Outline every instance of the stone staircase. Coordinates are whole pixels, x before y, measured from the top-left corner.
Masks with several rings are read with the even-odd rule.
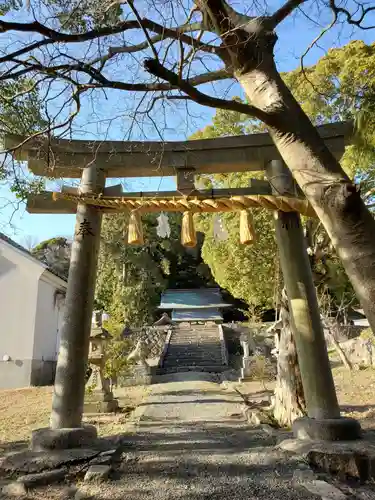
[[[223,372],[227,368],[223,354],[219,328],[216,324],[208,325],[191,325],[187,326],[181,325],[174,325],[167,350],[160,370],[160,374],[188,371]]]

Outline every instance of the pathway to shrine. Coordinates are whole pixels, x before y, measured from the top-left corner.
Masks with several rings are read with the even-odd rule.
[[[295,480],[295,471],[307,467],[295,457],[275,448],[275,438],[259,428],[252,428],[243,418],[241,398],[232,390],[225,390],[219,383],[209,382],[209,374],[174,374],[174,380],[186,380],[155,385],[149,397],[136,411],[137,423],[130,435],[126,434],[127,460],[122,466],[124,472],[118,480],[101,486],[87,485],[88,492],[101,499],[133,498],[131,500],[208,499],[217,500],[254,499],[280,500],[295,499],[317,500],[322,496],[313,494]]]

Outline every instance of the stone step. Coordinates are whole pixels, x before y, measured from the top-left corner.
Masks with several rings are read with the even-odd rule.
[[[163,363],[163,366],[176,364],[198,364],[202,365],[207,364],[222,364],[222,360],[220,359],[206,358],[207,359],[191,358],[174,358],[170,359],[165,359]]]
[[[214,336],[218,337],[219,335],[219,331],[214,329],[215,330],[201,330],[197,329],[195,330],[186,330],[180,331],[176,330],[172,330],[172,335],[180,336],[195,336],[197,335],[206,337],[210,336],[214,337]]]
[[[220,373],[228,369],[228,367],[223,365],[209,365],[201,366],[187,365],[185,366],[181,366],[161,368],[158,370],[157,374],[160,375],[171,373],[187,372],[188,371]]]
[[[183,347],[190,348],[193,346],[197,346],[203,348],[209,349],[212,348],[214,349],[221,348],[221,344],[217,342],[208,342],[192,341],[186,342],[188,341],[173,341],[169,343],[170,348],[171,347],[178,346]]]
[[[173,331],[176,332],[195,331],[203,332],[208,331],[216,332],[218,331],[218,327],[217,326],[199,325],[193,325],[187,328],[182,328],[177,325],[173,325]]]
[[[204,361],[210,359],[221,360],[222,358],[221,353],[209,354],[211,353],[204,353],[204,354],[193,352],[195,353],[178,353],[171,355],[169,355],[165,356],[165,359],[198,359]]]
[[[205,337],[171,337],[170,340],[171,343],[175,343],[194,342],[201,342],[211,344],[219,344],[221,340],[217,337],[203,338]]]
[[[178,359],[182,360],[183,359],[189,360],[190,359],[195,359],[204,362],[209,360],[213,360],[221,362],[222,358],[221,354],[217,354],[211,355],[208,354],[202,355],[195,353],[188,354],[182,353],[178,353],[180,354],[165,356],[164,360]]]
[[[197,348],[203,350],[214,350],[221,349],[221,345],[217,344],[208,344],[193,342],[189,343],[170,343],[168,347],[171,348],[188,349]]]
[[[211,347],[196,345],[194,344],[190,346],[182,345],[169,345],[168,348],[168,352],[190,352],[195,351],[204,353],[205,352],[221,352],[221,346],[211,346]]]
[[[228,367],[223,365],[193,365],[185,364],[187,365],[182,365],[168,366],[160,368],[157,374],[164,373],[182,372],[186,371],[211,372],[216,372],[220,373],[228,369]]]
[[[181,368],[186,367],[194,367],[202,369],[204,369],[207,367],[211,368],[214,367],[217,369],[221,370],[221,367],[225,366],[224,365],[219,363],[204,363],[202,364],[198,363],[188,362],[186,363],[165,364],[164,364],[162,368],[165,369]]]
[[[218,330],[188,330],[180,331],[172,330],[172,335],[180,336],[189,336],[198,335],[207,337],[210,336],[219,336],[219,334]]]
[[[189,331],[183,332],[176,332],[172,331],[172,337],[207,337],[205,338],[214,337],[219,337],[219,333],[217,332],[193,332]]]
[[[200,356],[172,356],[170,357],[165,357],[164,362],[165,363],[173,362],[177,361],[182,362],[186,361],[188,362],[192,361],[202,363],[210,363],[211,361],[215,363],[216,362],[221,364],[222,360],[221,356],[208,356],[204,357]]]
[[[219,369],[224,365],[217,363],[204,363],[204,364],[189,362],[191,363],[186,362],[188,363],[183,363],[167,364],[163,365],[163,369],[175,368],[190,367],[188,366],[201,368],[210,367],[215,367]]]
[[[171,340],[190,339],[195,340],[199,340],[197,339],[204,341],[219,342],[219,337],[217,336],[173,336],[172,334],[171,339]]]
[[[218,340],[221,338],[220,337],[217,333],[215,334],[209,334],[209,335],[198,333],[187,332],[183,334],[176,334],[172,333],[171,338],[193,338],[210,339],[214,339]]]
[[[203,337],[210,338],[219,337],[219,332],[217,331],[210,331],[206,332],[202,331],[192,331],[176,332],[172,331],[172,336],[184,336],[190,337],[188,336]]]
[[[191,345],[193,346],[169,346],[168,353],[173,353],[182,352],[180,353],[189,352],[210,353],[217,353],[221,352],[221,348],[207,348],[203,346]]]
[[[189,357],[193,356],[197,356],[202,358],[215,356],[217,357],[221,357],[221,350],[209,351],[203,349],[201,350],[197,349],[185,350],[178,349],[180,350],[172,350],[167,352],[165,357],[169,357],[184,356]]]
[[[164,357],[167,358],[178,358],[176,357],[184,358],[188,358],[195,357],[201,359],[212,358],[212,357],[216,358],[221,359],[222,356],[220,351],[211,352],[194,350],[192,351],[173,351],[169,353]]]
[[[208,344],[192,342],[191,344],[181,343],[170,343],[169,346],[171,348],[175,348],[190,349],[196,347],[202,349],[208,350],[213,349],[213,350],[220,349],[222,345],[218,344]]]
[[[204,330],[194,329],[192,330],[186,330],[180,331],[172,330],[172,335],[188,335],[186,336],[192,335],[211,336],[219,336],[219,331],[217,330]]]
[[[176,342],[172,343],[169,343],[168,347],[172,348],[189,349],[196,347],[200,349],[205,349],[208,351],[211,349],[221,349],[221,345],[219,344],[206,344],[202,342],[192,342],[188,343],[184,342]]]
[[[219,331],[216,326],[211,327],[203,327],[182,328],[174,327],[170,338],[170,342],[163,363],[162,373],[170,373],[182,371],[190,371],[221,372],[225,367],[223,364],[220,339]]]

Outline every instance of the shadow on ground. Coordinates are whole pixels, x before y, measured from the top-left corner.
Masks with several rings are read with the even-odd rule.
[[[131,498],[135,500],[157,499],[170,500],[174,499],[185,500],[211,499],[216,500],[262,499],[283,500],[291,499],[312,500],[316,498],[301,487],[292,484],[293,472],[297,466],[295,457],[274,448],[275,438],[267,435],[259,428],[250,428],[241,422],[231,423],[219,420],[207,422],[175,422],[171,424],[165,422],[143,423],[134,435],[125,437],[124,449],[128,451],[126,460],[114,476],[114,481],[103,489],[89,490],[99,500]]]
[[[183,422],[173,421],[173,427],[166,422],[157,421],[153,422],[145,421],[137,432],[130,436],[124,436],[124,443],[125,449],[129,446],[141,453],[147,453],[152,452],[177,454],[186,453],[199,449],[200,454],[231,450],[237,453],[244,452],[258,446],[272,446],[277,442],[275,437],[266,435],[261,428],[251,428],[246,424],[229,420],[225,421],[221,420],[206,422]]]
[[[342,411],[347,412],[357,412],[364,413],[373,410],[375,410],[375,405],[342,405],[341,408]]]
[[[375,405],[340,405],[341,412],[347,416],[350,416],[360,421],[360,423],[363,429],[368,431],[373,430],[375,431]]]
[[[173,401],[169,401],[153,402],[155,401],[141,403],[139,406],[141,407],[146,406],[163,405],[188,404],[197,404],[195,405],[212,403],[213,404],[221,404],[225,403],[238,405],[238,401],[235,401],[227,399],[208,399],[210,398],[202,400],[198,399],[190,399],[186,400],[180,399],[174,399]],[[172,395],[176,395],[173,392]]]

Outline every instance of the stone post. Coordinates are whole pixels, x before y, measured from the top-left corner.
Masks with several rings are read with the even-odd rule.
[[[77,428],[82,427],[82,418],[85,389],[85,375],[87,366],[89,343],[95,286],[98,251],[100,242],[101,214],[95,207],[78,202],[75,230],[71,254],[69,274],[65,305],[64,321],[62,329],[55,382],[50,423],[51,429]],[[81,194],[99,193],[104,189],[105,179],[104,173],[94,163],[83,170],[80,188]]]
[[[248,339],[241,339],[241,343],[243,350],[243,357],[248,358],[250,355],[249,344],[247,340]]]
[[[240,342],[243,350],[242,363],[241,371],[241,375],[238,382],[243,382],[249,380],[251,380],[253,364],[253,360],[250,354],[249,338],[247,334],[242,334],[240,338]]]
[[[308,257],[305,239],[299,214],[295,212],[287,212],[278,211],[274,213],[276,237],[279,249],[280,261],[291,313],[291,326],[295,340],[306,404],[309,419],[297,419],[296,424],[298,437],[307,437],[327,439],[339,439],[344,435],[340,432],[345,428],[346,438],[358,437],[361,428],[358,423],[349,419],[341,419],[335,388],[323,331],[311,268]],[[297,188],[289,170],[280,159],[269,163],[266,167],[266,173],[275,194],[296,196]],[[325,422],[323,435],[318,434],[323,426],[317,427],[318,423],[312,419],[321,420],[332,419],[336,421],[333,426]],[[328,424],[329,431],[325,432]],[[337,431],[337,424],[341,429]],[[339,426],[337,420],[341,420]]]

